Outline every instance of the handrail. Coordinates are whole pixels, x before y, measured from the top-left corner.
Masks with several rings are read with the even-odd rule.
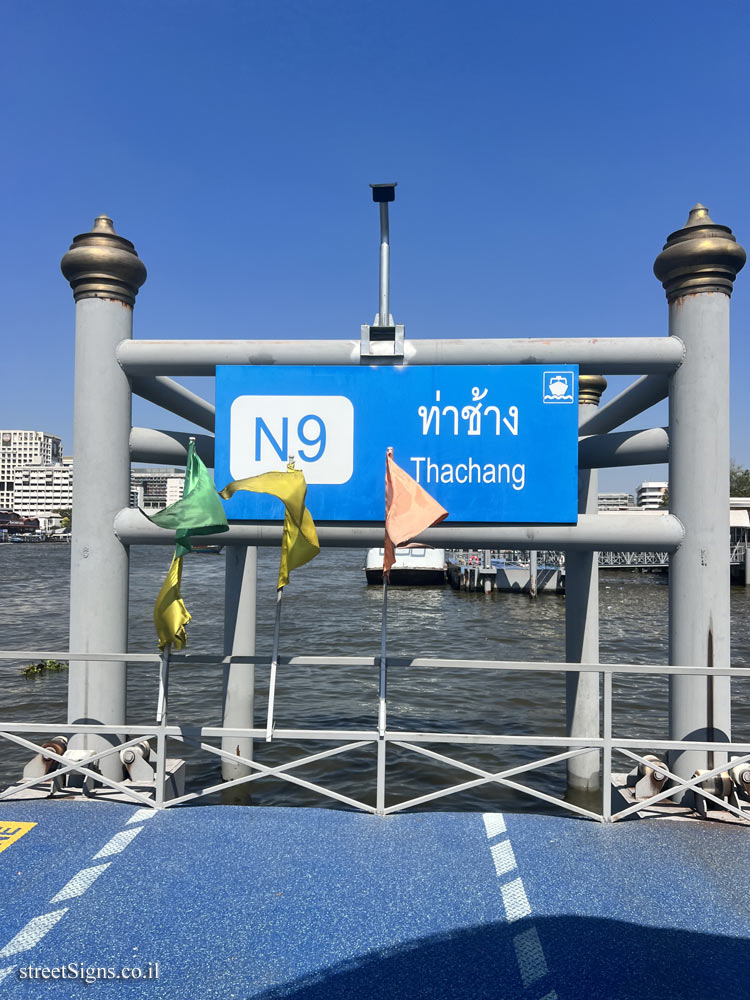
[[[388,664],[395,667],[429,669],[466,669],[541,672],[587,672],[665,675],[689,674],[739,677],[750,676],[750,667],[693,666],[664,664],[631,664],[588,662],[477,660],[423,657],[398,657],[389,655]],[[132,653],[84,653],[61,651],[0,650],[0,660],[33,659],[54,659],[74,661],[150,662],[159,664],[162,658],[156,654]],[[279,655],[279,665],[314,667],[378,667],[380,656],[365,656]],[[269,656],[260,654],[236,654],[217,656],[206,653],[171,653],[170,664],[198,664],[206,666],[224,666],[232,664],[263,665],[269,663]]]
[[[423,657],[395,657],[388,660],[389,669],[461,669],[540,673],[594,672],[603,675],[603,729],[599,735],[587,737],[527,734],[457,733],[387,729],[380,734],[373,718],[372,728],[353,730],[344,728],[318,729],[275,728],[275,740],[334,742],[346,744],[273,766],[223,750],[204,741],[223,737],[264,739],[266,727],[238,728],[167,723],[167,683],[161,685],[162,720],[145,724],[116,724],[21,722],[0,720],[0,737],[56,762],[58,769],[0,791],[0,800],[72,772],[151,807],[162,809],[266,777],[275,777],[362,810],[387,815],[480,785],[495,783],[551,803],[577,815],[610,823],[651,806],[680,790],[689,790],[746,820],[750,817],[740,806],[716,797],[705,786],[707,780],[727,769],[726,761],[699,776],[684,780],[664,767],[672,785],[656,795],[612,813],[608,790],[612,783],[612,753],[617,752],[637,762],[645,762],[634,750],[712,751],[722,755],[741,754],[733,763],[750,761],[750,742],[618,737],[612,734],[613,682],[614,675],[688,675],[750,677],[750,667],[718,667],[673,665],[464,660]],[[382,749],[388,744],[448,763],[473,775],[472,780],[385,806],[385,753],[377,753],[377,807],[289,773],[306,764],[375,743]],[[510,779],[520,774],[590,751],[601,752],[603,767],[602,811],[598,813]],[[167,800],[164,791],[167,738],[247,766],[251,773]],[[218,667],[230,663],[267,664],[268,656],[217,656],[210,653],[177,653],[167,659],[153,653],[2,650],[0,660],[43,659],[152,663],[160,666],[162,682],[172,665],[196,663]],[[97,761],[143,739],[157,741],[154,796],[102,775],[96,769]],[[429,749],[422,744],[466,744],[507,747],[565,748],[551,756],[491,772]],[[59,734],[124,736],[125,742],[87,752],[83,760],[75,760],[19,735],[53,731]],[[378,667],[381,657],[287,656],[279,658],[279,667]]]

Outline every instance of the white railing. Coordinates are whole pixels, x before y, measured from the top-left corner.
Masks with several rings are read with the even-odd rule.
[[[57,763],[57,768],[45,775],[14,784],[0,792],[2,800],[73,773],[144,805],[159,809],[187,803],[221,791],[269,777],[280,779],[366,812],[387,815],[483,785],[495,784],[536,798],[570,812],[603,822],[615,822],[686,789],[741,817],[749,818],[738,802],[737,806],[709,792],[704,783],[727,770],[727,754],[736,754],[731,766],[750,762],[750,743],[648,739],[631,739],[613,735],[613,676],[622,674],[651,676],[689,674],[717,677],[750,677],[750,668],[494,661],[394,657],[387,660],[388,669],[501,671],[531,673],[597,672],[603,677],[602,728],[598,737],[576,738],[553,735],[502,735],[390,730],[379,736],[375,706],[372,729],[286,729],[273,725],[273,739],[340,743],[329,749],[273,766],[223,750],[205,741],[225,737],[265,740],[268,728],[237,729],[214,726],[169,724],[168,717],[168,686],[170,664],[180,663],[219,667],[229,664],[267,665],[268,657],[254,656],[211,657],[199,653],[177,654],[171,658],[145,653],[86,653],[17,650],[0,652],[0,660],[110,661],[153,664],[158,680],[154,723],[117,725],[58,724],[53,722],[0,720],[0,738]],[[652,764],[643,757],[643,749],[666,751],[702,751],[719,755],[723,763],[687,780],[660,766],[670,784],[657,794],[612,812],[611,802],[613,754],[619,753],[630,763]],[[600,812],[564,800],[513,779],[522,774],[592,751],[601,754],[603,795]],[[388,745],[458,768],[472,777],[458,784],[386,805],[386,749]],[[375,806],[302,778],[291,772],[305,765],[370,745],[376,745]],[[170,798],[165,797],[168,739],[250,768],[252,773]],[[492,772],[430,749],[425,744],[537,747],[556,751],[537,760]],[[145,740],[155,745],[155,794],[135,790],[127,781],[116,781],[100,773],[97,762]],[[108,748],[88,751],[83,759],[72,759],[21,735],[28,734],[114,735],[124,739]],[[378,670],[380,657],[280,656],[278,668],[369,667]]]

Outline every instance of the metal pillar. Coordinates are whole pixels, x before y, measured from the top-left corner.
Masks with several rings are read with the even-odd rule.
[[[224,649],[225,655],[250,656],[255,654],[256,631],[257,548],[250,546],[230,546],[225,549],[225,596]],[[227,728],[252,728],[254,716],[254,665],[245,663],[229,664],[224,669],[223,700],[223,726]],[[253,738],[237,738],[223,737],[222,750],[252,759],[253,749]],[[222,757],[221,770],[223,780],[230,780],[251,774],[252,768]],[[244,790],[244,799],[248,798],[249,786],[239,786],[239,790]]]
[[[745,253],[727,227],[714,224],[703,204],[692,209],[685,227],[670,235],[653,268],[665,289],[669,305],[669,333],[683,342],[686,356],[670,383],[670,510],[685,524],[686,538],[670,559],[669,631],[669,664],[726,667],[730,662],[730,570],[727,558],[729,511],[729,302],[734,280],[745,261]],[[670,739],[723,740],[730,738],[731,714],[729,678],[676,676],[670,679]],[[681,777],[691,777],[695,770],[722,763],[710,754],[696,751],[670,754],[670,767]]]
[[[598,556],[596,551],[569,551],[565,556],[566,574],[566,663],[599,663]],[[569,737],[595,737],[599,735],[600,713],[599,674],[595,672],[566,673],[566,730]],[[599,752],[594,751],[568,759],[568,785],[570,789],[593,791],[600,787]],[[580,375],[579,380],[579,427],[589,420],[607,384],[606,379],[597,375]],[[579,514],[596,515],[598,508],[598,471],[593,469],[578,469]]]
[[[117,235],[108,216],[98,216],[90,232],[75,237],[60,266],[72,287],[76,304],[74,438],[75,465],[71,556],[70,651],[111,653],[127,651],[129,561],[127,547],[114,535],[114,515],[129,502],[131,398],[129,382],[115,358],[117,344],[132,337],[133,305],[138,289],[146,279],[146,270],[129,241]],[[68,697],[68,723],[126,724],[126,664],[122,662],[70,662]],[[74,736],[70,749],[104,749],[122,741],[122,736]],[[117,779],[123,777],[119,756],[111,755],[100,762],[103,775]]]

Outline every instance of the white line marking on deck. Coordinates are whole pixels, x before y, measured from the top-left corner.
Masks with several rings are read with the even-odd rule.
[[[505,840],[496,844],[491,847],[491,852],[497,875],[500,876],[507,874],[517,868],[517,864],[513,850],[509,840]]]
[[[100,874],[108,868],[111,862],[108,862],[101,865],[90,867],[80,871],[51,899],[51,903],[55,903],[82,895],[94,882],[98,878]]]
[[[68,906],[33,918],[0,950],[0,959],[32,949],[47,934],[68,911]],[[107,862],[101,865],[89,867],[78,872],[53,898],[52,903],[81,896],[112,863]],[[113,836],[107,844],[95,855],[94,859],[115,855],[123,851],[142,830],[143,825],[129,829],[122,830]],[[126,822],[126,826],[138,820],[150,819],[155,813],[154,809],[145,809],[137,810]],[[15,970],[17,966],[10,966],[0,969],[0,984]]]
[[[548,975],[549,971],[537,929],[533,924],[512,937],[519,973],[525,989]],[[518,876],[500,885],[500,889],[507,921],[511,923],[530,916],[531,908],[522,879]],[[519,868],[510,839],[505,839],[489,846],[497,877],[502,879]],[[504,816],[500,813],[482,813],[488,840],[507,832]],[[541,1000],[559,1000],[554,989],[544,996]]]
[[[156,815],[157,810],[153,808],[145,807],[144,808],[138,809],[127,821],[126,825],[137,823],[150,819]]]
[[[142,826],[127,830],[123,830],[114,835],[108,843],[94,856],[94,860],[119,853],[126,848],[143,828]]]
[[[542,978],[548,974],[548,968],[536,928],[533,926],[514,937],[513,942],[520,973],[524,987],[528,987],[532,983]]]
[[[517,878],[501,887],[501,892],[508,922],[512,922],[530,915],[531,909],[521,878]]]
[[[500,834],[507,832],[504,818],[502,814],[498,813],[484,813],[483,818],[488,838],[492,838]]]
[[[68,908],[62,909],[38,916],[33,918],[15,935],[13,939],[0,950],[0,959],[28,950],[36,945],[44,936],[61,918],[67,912]]]

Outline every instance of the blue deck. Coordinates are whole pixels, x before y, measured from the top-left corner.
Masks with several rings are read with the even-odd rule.
[[[38,998],[78,996],[160,998],[296,998],[310,1000],[446,998],[550,1000],[745,997],[750,995],[750,864],[746,829],[720,824],[650,820],[603,826],[571,819],[515,814],[419,813],[384,818],[330,810],[226,807],[183,808],[152,814],[119,804],[32,801],[0,803],[0,820],[36,822],[36,826],[0,853],[3,928],[0,995]],[[147,968],[158,961],[159,979],[132,981],[29,980],[29,967]]]

